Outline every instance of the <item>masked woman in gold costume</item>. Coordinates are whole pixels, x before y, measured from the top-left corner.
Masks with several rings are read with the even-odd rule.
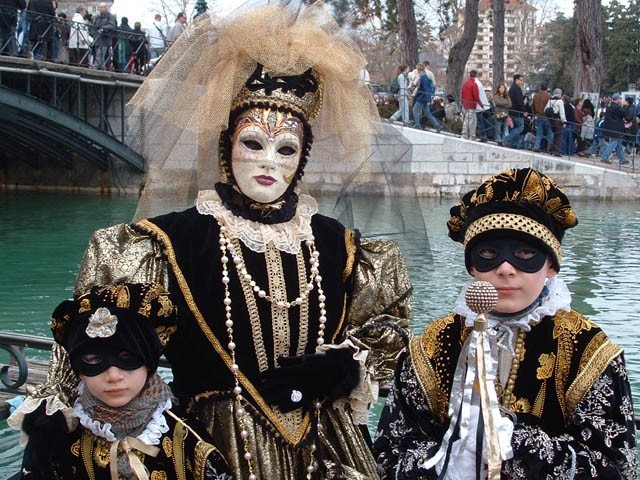
[[[359,77],[365,63],[355,44],[338,28],[321,3],[302,8],[292,1],[241,8],[222,21],[206,15],[198,17],[160,62],[132,100],[131,135],[150,165],[135,223],[106,228],[95,233],[84,255],[75,290],[82,293],[97,284],[156,281],[172,293],[179,310],[179,320],[165,331],[166,354],[173,371],[172,391],[192,417],[203,423],[237,479],[377,478],[377,468],[366,441],[367,406],[377,395],[377,385],[390,381],[410,315],[410,285],[399,249],[393,242],[367,239],[333,219],[320,214],[314,197],[300,193],[299,186],[313,143],[325,155],[310,159],[315,171],[349,171],[352,159],[363,158],[379,121],[370,93]],[[45,399],[50,410],[65,409],[73,397],[75,381],[64,361],[64,352],[53,351],[49,382],[32,391],[21,409],[26,414]],[[197,200],[191,209],[153,217],[150,212],[184,199],[197,190]]]

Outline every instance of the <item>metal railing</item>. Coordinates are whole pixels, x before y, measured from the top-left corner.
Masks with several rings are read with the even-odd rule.
[[[525,131],[521,135],[521,143],[518,147],[524,150],[533,150],[538,119],[541,118],[549,123],[555,139],[558,135],[561,140],[555,143],[547,138],[539,152],[566,158],[602,165],[601,156],[611,138],[619,138],[626,163],[621,164],[616,161],[616,151],[612,152],[608,163],[621,169],[625,168],[635,172],[640,169],[640,129],[638,123],[638,116],[634,115],[631,129],[627,129],[623,132],[608,130],[596,126],[592,127],[594,135],[592,140],[582,139],[581,132],[585,125],[573,122],[565,122],[564,127],[559,119],[535,115],[527,111],[525,122]],[[462,128],[466,112],[462,107],[462,100],[458,97],[453,97],[453,102],[449,102],[446,98],[434,95],[435,100],[429,106],[430,113],[440,124],[440,130],[458,136],[462,136]],[[477,121],[476,137],[494,142],[496,129],[498,120],[495,116],[495,106],[491,101],[491,108],[481,114],[483,119]],[[423,113],[420,126],[410,122],[408,126],[437,130]],[[509,116],[520,116],[524,113],[508,108]],[[409,114],[413,120],[412,106],[409,105]],[[596,114],[595,125],[599,122]],[[525,138],[527,133],[533,134]]]
[[[58,17],[0,6],[0,55],[35,59],[70,65],[142,75],[148,74],[158,60],[150,60],[145,31],[114,29],[103,29],[86,22],[76,22]]]
[[[10,358],[8,364],[0,366],[0,392],[19,394],[24,394],[25,390],[22,388],[28,379],[28,363],[25,354],[25,349],[29,348],[44,351],[50,351],[55,342],[53,339],[39,336],[5,331],[0,331],[0,348],[8,352]],[[163,355],[160,360],[160,365],[164,367],[171,366]],[[11,378],[10,372],[11,368],[17,370],[17,373]]]

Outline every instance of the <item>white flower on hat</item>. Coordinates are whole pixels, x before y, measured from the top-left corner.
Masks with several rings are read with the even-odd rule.
[[[115,334],[118,321],[116,316],[111,314],[108,308],[104,307],[99,307],[89,318],[89,323],[85,331],[90,338],[94,338],[98,337],[103,338],[107,338]]]

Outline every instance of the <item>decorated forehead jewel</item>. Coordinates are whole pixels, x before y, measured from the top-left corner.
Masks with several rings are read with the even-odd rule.
[[[88,337],[93,338],[107,338],[115,334],[118,320],[116,315],[112,315],[108,308],[104,307],[99,307],[89,318],[89,323],[86,328],[85,331]]]
[[[285,108],[297,113],[307,120],[316,118],[322,106],[323,88],[323,83],[318,74],[310,68],[300,75],[283,76],[271,75],[261,64],[257,64],[256,68],[236,97],[233,102],[232,108],[246,107],[258,105],[265,106],[270,105],[280,108]]]

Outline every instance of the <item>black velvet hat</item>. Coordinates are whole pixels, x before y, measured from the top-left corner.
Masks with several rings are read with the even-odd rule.
[[[129,283],[120,285],[95,286],[87,293],[61,303],[53,312],[50,326],[55,340],[69,353],[73,365],[74,354],[82,352],[89,347],[124,349],[138,356],[153,374],[157,368],[162,348],[176,329],[176,309],[168,294],[160,284],[152,283],[137,284]]]
[[[450,211],[451,217],[447,223],[450,238],[465,245],[465,263],[468,271],[471,266],[469,253],[473,245],[479,240],[488,236],[499,236],[506,233],[512,236],[520,237],[527,241],[532,241],[548,253],[554,259],[554,266],[559,270],[562,257],[561,243],[565,230],[576,226],[578,221],[569,201],[559,186],[550,178],[542,173],[531,168],[507,170],[495,175],[483,183],[476,189],[465,194],[460,204],[452,207]]]

